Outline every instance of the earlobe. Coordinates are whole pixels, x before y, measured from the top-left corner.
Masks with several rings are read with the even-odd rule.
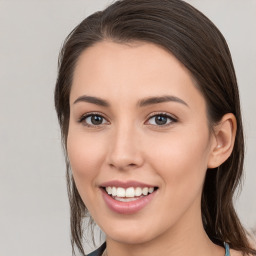
[[[231,113],[228,113],[223,116],[221,120],[214,128],[214,142],[212,143],[212,147],[208,163],[208,168],[215,168],[219,166],[226,161],[231,154],[234,146],[236,134],[237,124],[235,116]]]

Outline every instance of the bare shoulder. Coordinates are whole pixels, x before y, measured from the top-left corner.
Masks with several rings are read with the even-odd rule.
[[[243,253],[241,251],[233,250],[235,249],[230,249],[230,256],[243,256]],[[250,256],[254,256],[251,254],[247,255]]]
[[[230,256],[243,256],[243,253],[241,251],[233,250],[235,249],[230,249]]]
[[[256,237],[253,231],[252,233],[248,233],[247,239],[248,239],[249,244],[252,249],[256,250]],[[230,248],[230,256],[243,256],[243,253],[240,251],[235,250]],[[251,254],[247,255],[249,256],[253,256],[254,254],[253,255]]]

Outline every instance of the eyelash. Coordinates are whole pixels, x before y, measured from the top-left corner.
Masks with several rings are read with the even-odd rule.
[[[79,123],[83,123],[83,125],[84,125],[91,128],[99,128],[103,125],[102,124],[98,125],[92,125],[85,122],[84,122],[86,118],[94,116],[97,116],[102,118],[106,120],[106,118],[100,113],[96,112],[92,112],[90,113],[89,113],[82,115],[80,119],[78,121]]]
[[[162,125],[150,125],[153,126],[157,126],[155,127],[162,129],[160,128],[165,128],[173,124],[174,123],[176,123],[178,121],[177,118],[175,118],[171,115],[165,112],[161,112],[157,113],[154,113],[149,116],[147,120],[147,122],[152,118],[156,118],[158,116],[164,117],[169,119],[170,121],[169,123]]]
[[[148,122],[151,118],[159,116],[167,118],[171,121],[170,122],[166,124],[160,125],[154,125],[150,124],[151,126],[155,126],[158,128],[164,128],[169,126],[178,121],[177,118],[175,118],[169,114],[168,114],[164,112],[160,112],[158,113],[154,113],[149,116],[146,122]],[[105,124],[94,125],[89,124],[85,122],[84,122],[86,118],[94,116],[96,116],[100,117],[104,119],[108,122],[106,118],[100,113],[96,112],[93,112],[85,114],[79,118],[78,122],[81,123],[86,126],[92,128],[101,128],[102,125],[104,125]]]

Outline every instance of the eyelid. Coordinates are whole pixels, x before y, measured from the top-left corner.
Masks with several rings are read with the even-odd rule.
[[[86,118],[91,116],[96,115],[101,117],[107,121],[107,123],[110,123],[103,113],[97,112],[89,112],[87,113],[86,113],[80,116],[78,120],[78,123],[82,123]],[[84,124],[85,126],[90,127],[96,127],[96,128],[98,127],[99,128],[104,125],[106,124],[94,125],[88,124]]]
[[[167,124],[161,125],[155,125],[149,124],[150,126],[154,126],[158,128],[164,128],[177,122],[178,120],[178,118],[166,112],[153,112],[155,113],[151,113],[147,118],[146,123],[153,117],[158,116],[163,116],[168,118],[171,119],[171,122]],[[95,115],[99,116],[106,120],[108,124],[110,123],[103,113],[97,112],[89,112],[84,114],[78,119],[79,124],[80,123],[82,123],[87,117]],[[83,124],[88,127],[99,128],[106,124],[93,125],[86,123],[87,124]]]
[[[151,119],[152,117],[159,116],[164,116],[172,120],[171,121],[171,122],[167,124],[163,125],[154,125],[150,124],[148,125],[154,126],[158,128],[164,128],[177,122],[178,120],[178,118],[173,115],[170,114],[166,112],[153,112],[155,113],[151,113],[148,117],[146,122],[148,122],[150,118]]]

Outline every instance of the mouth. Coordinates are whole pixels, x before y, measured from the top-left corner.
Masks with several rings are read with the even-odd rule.
[[[153,186],[145,187],[127,187],[129,188],[112,186],[107,186],[105,187],[101,187],[101,189],[115,200],[121,202],[130,202],[138,200],[144,197],[146,197],[154,192],[159,188],[157,187],[151,187]]]
[[[151,184],[147,184],[136,181],[131,181],[133,180],[127,181],[113,180],[108,182],[102,183],[99,188],[102,192],[102,196],[105,203],[108,208],[113,212],[120,214],[135,214],[145,208],[149,207],[149,206],[156,196],[159,189],[160,188]]]

